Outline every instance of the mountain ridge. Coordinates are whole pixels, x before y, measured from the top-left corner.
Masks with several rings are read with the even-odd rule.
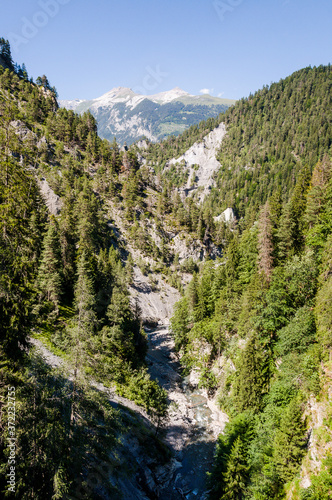
[[[116,138],[118,142],[131,144],[144,137],[154,142],[170,135],[178,135],[194,124],[210,117],[216,118],[219,114],[224,112],[237,101],[210,96],[205,94],[197,96],[191,94],[178,87],[160,93],[149,95],[139,94],[127,87],[115,87],[99,97],[91,100],[76,99],[72,100],[59,100],[60,106],[81,114],[89,110],[97,120],[99,136],[109,140]]]

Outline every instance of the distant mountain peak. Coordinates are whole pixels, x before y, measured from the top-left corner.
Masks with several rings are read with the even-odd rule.
[[[115,87],[113,88],[109,91],[101,96],[102,97],[109,95],[117,95],[130,94],[134,94],[133,90],[129,88],[120,86],[119,87]]]
[[[147,97],[151,100],[164,103],[173,101],[174,100],[183,97],[191,97],[191,94],[178,87],[176,87],[168,91],[160,92],[160,93],[148,96]]]
[[[135,96],[136,96],[132,89],[124,87],[116,87],[99,97],[95,99],[93,99],[93,102],[99,105],[102,103],[103,104],[107,105],[113,102],[120,101],[124,102],[129,100]]]
[[[194,96],[177,86],[170,90],[157,93],[153,95],[146,95],[136,92],[130,88],[120,86],[113,88],[98,98],[85,101],[80,100],[60,101],[60,105],[81,113],[89,109],[98,120],[98,130],[101,137],[111,140],[116,137],[120,144],[126,142],[130,144],[142,137],[146,137],[152,141],[156,141],[171,134],[177,135],[194,124],[209,117],[216,117],[235,102],[208,96]],[[163,106],[167,106],[167,114]]]

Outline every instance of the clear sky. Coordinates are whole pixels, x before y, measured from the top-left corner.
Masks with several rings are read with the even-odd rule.
[[[10,40],[14,62],[26,64],[29,74],[35,78],[44,73],[57,89],[61,99],[92,99],[118,86],[130,87],[140,93],[151,94],[167,90],[178,86],[193,94],[209,91],[211,95],[238,99],[305,66],[331,63],[332,35],[332,0],[96,0],[3,0],[1,4],[0,36]]]

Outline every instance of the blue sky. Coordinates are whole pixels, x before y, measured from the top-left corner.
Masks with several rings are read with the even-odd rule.
[[[116,86],[130,87],[141,93],[152,94],[178,86],[193,94],[209,91],[212,95],[238,99],[305,66],[331,63],[332,35],[332,0],[212,0],[120,0],[5,0],[1,4],[0,34],[11,42],[13,59],[19,63],[25,62],[29,73],[35,78],[45,73],[57,89],[61,99],[81,98],[86,99],[96,98]]]

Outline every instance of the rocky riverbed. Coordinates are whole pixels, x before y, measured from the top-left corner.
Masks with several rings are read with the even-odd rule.
[[[167,326],[161,326],[154,329],[146,328],[149,341],[149,349],[147,357],[151,377],[157,380],[167,391],[170,404],[169,419],[165,432],[165,441],[171,449],[174,455],[173,468],[167,472],[169,476],[159,487],[159,499],[164,500],[169,500],[185,498],[189,500],[194,499],[205,499],[207,495],[206,473],[211,470],[217,435],[222,432],[227,421],[227,415],[217,408],[213,400],[209,400],[206,392],[198,388],[190,377],[182,378],[180,365],[174,349],[174,343]]]

